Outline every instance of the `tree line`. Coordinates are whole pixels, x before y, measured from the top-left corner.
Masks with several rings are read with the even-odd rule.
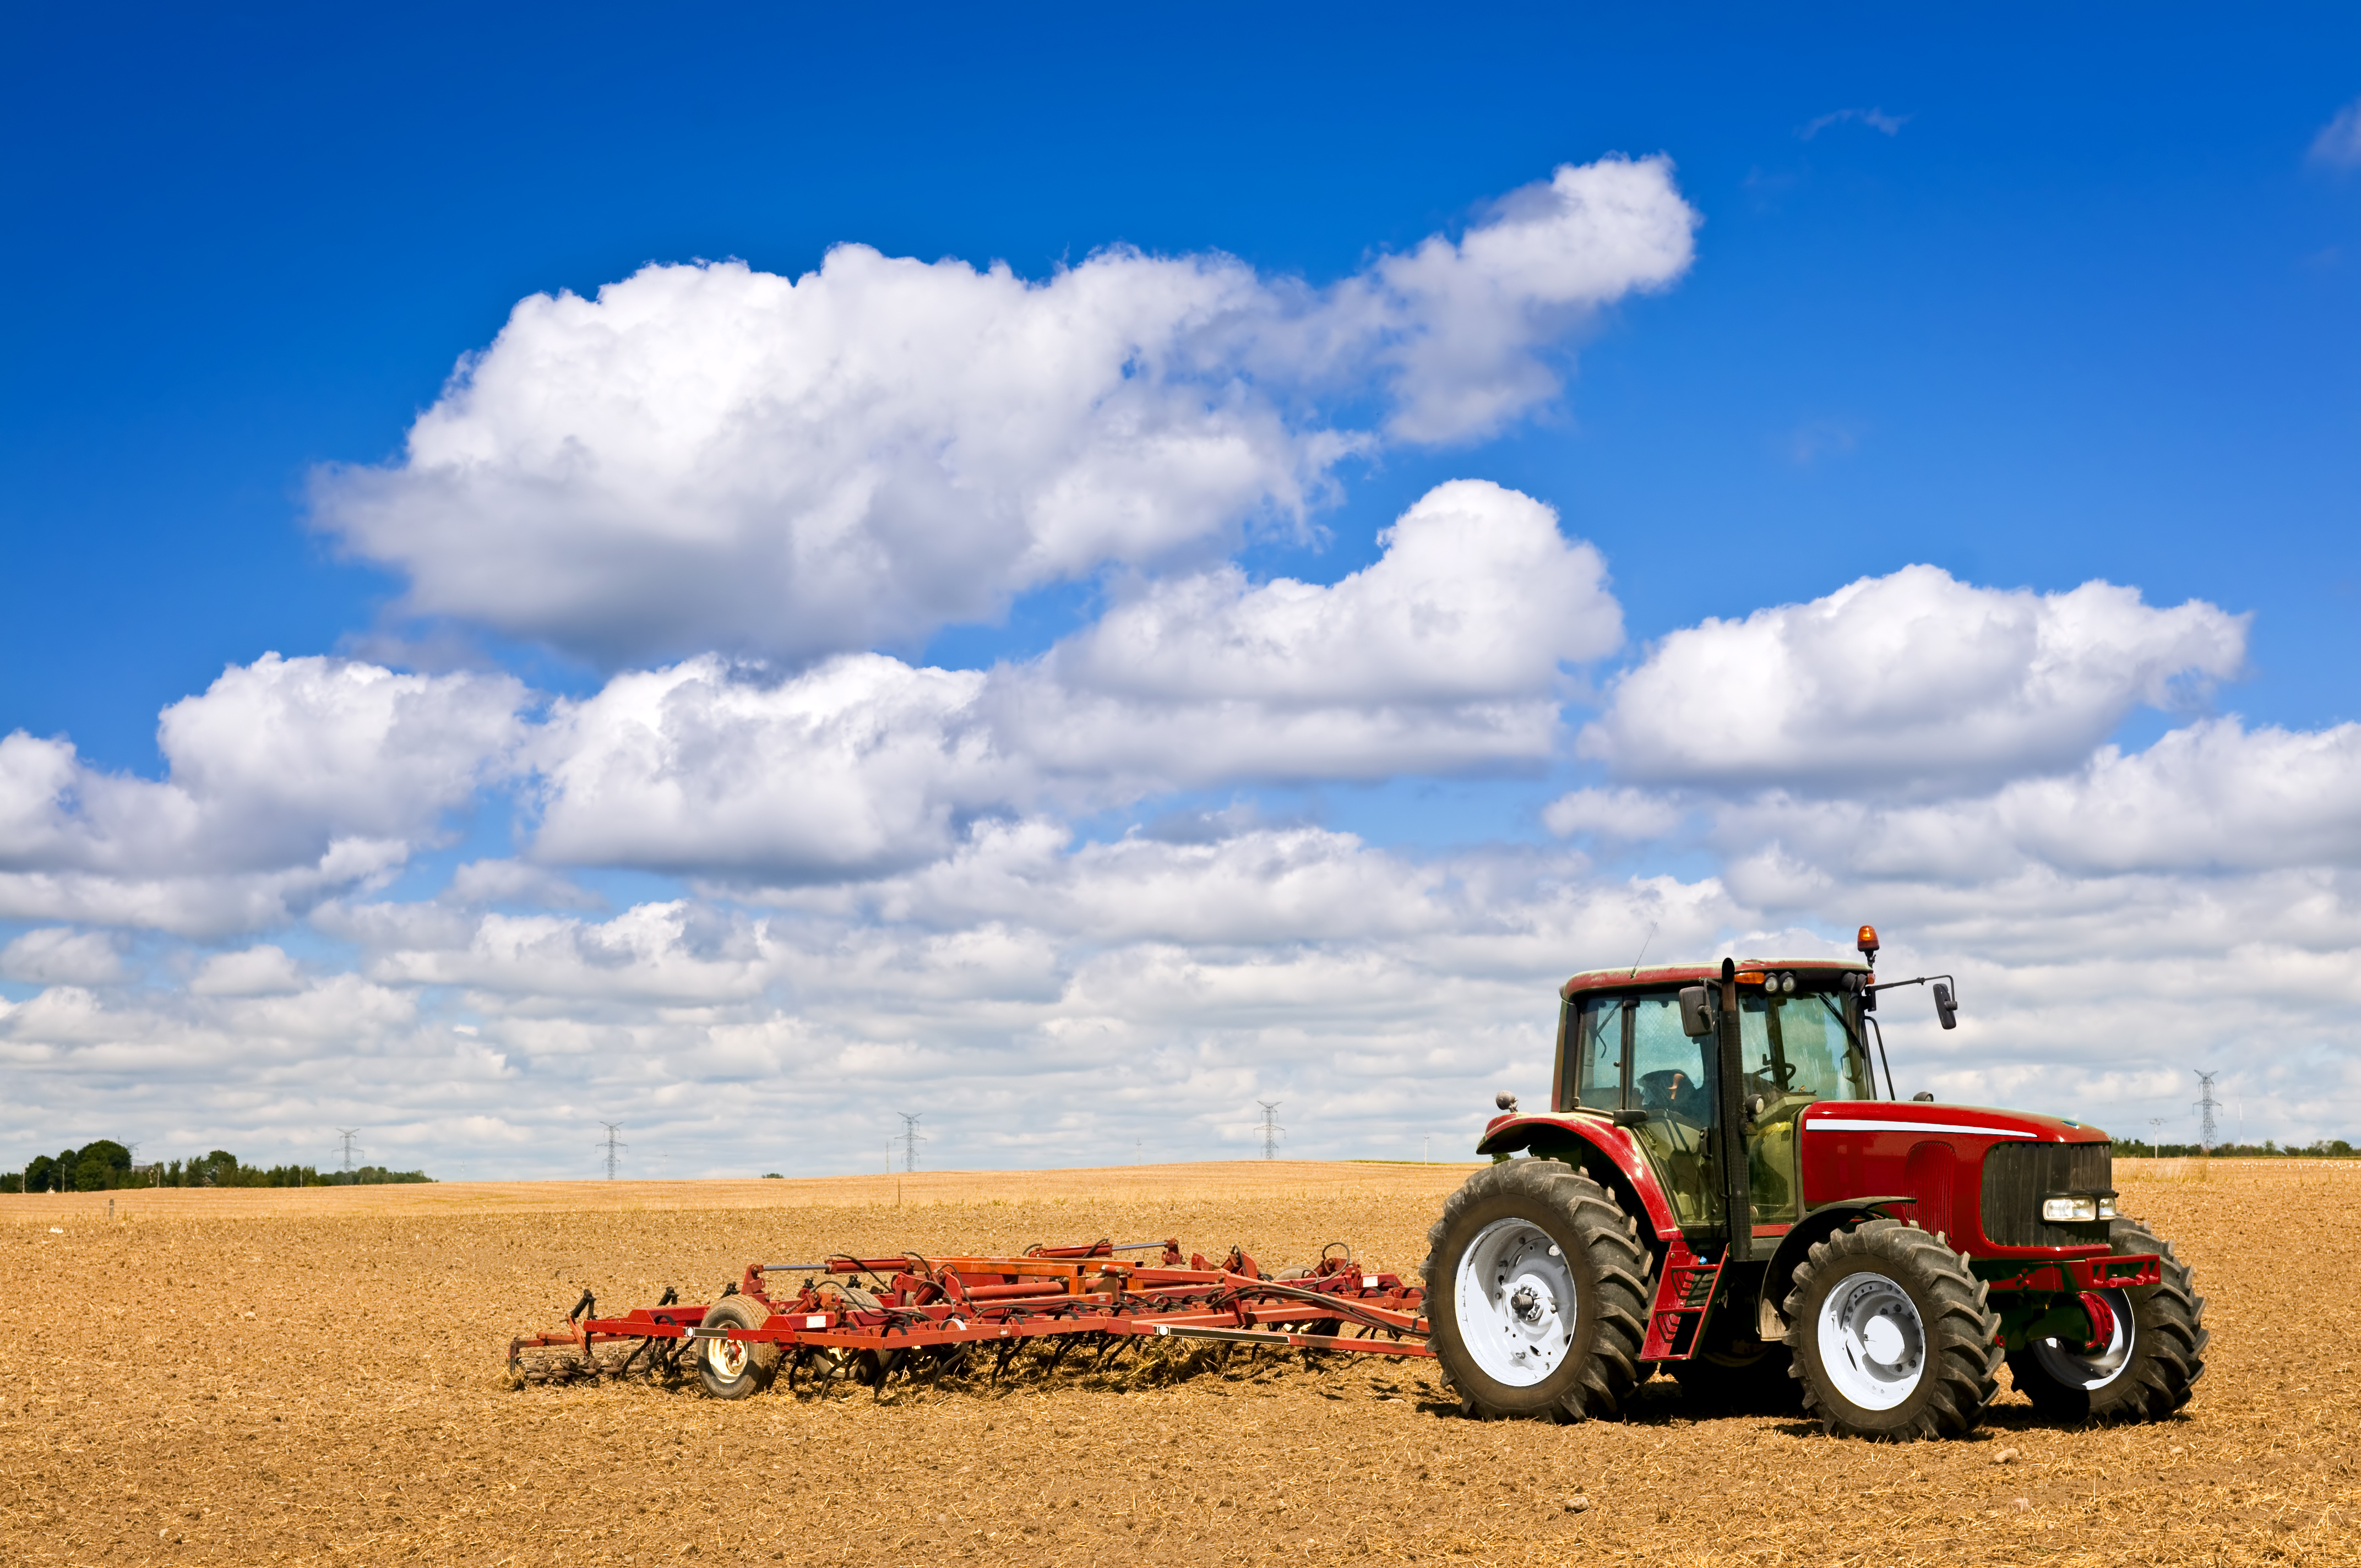
[[[2256,1145],[2216,1143],[2210,1151],[2213,1157],[2247,1158],[2294,1157],[2352,1158],[2356,1153],[2354,1145],[2345,1139],[2319,1140],[2306,1146],[2280,1146],[2273,1139]],[[2154,1156],[2158,1157],[2201,1157],[2209,1152],[2198,1144],[2161,1142],[2155,1144],[2134,1138],[2116,1138],[2114,1144],[2114,1151],[2125,1156]]]
[[[394,1171],[381,1166],[365,1166],[354,1170],[322,1172],[311,1166],[285,1165],[266,1168],[244,1165],[232,1152],[218,1149],[203,1156],[147,1166],[135,1166],[130,1149],[118,1142],[100,1138],[77,1149],[70,1147],[54,1156],[41,1155],[29,1159],[21,1171],[0,1175],[0,1192],[19,1193],[95,1191],[152,1187],[297,1187],[426,1182],[434,1179],[422,1171]]]

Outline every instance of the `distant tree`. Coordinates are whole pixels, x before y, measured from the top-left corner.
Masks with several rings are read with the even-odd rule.
[[[27,1162],[23,1174],[23,1190],[27,1192],[50,1192],[58,1190],[58,1163],[47,1155],[35,1157]]]
[[[127,1186],[130,1182],[131,1154],[126,1146],[112,1140],[100,1139],[84,1146],[79,1152],[75,1166],[75,1189],[82,1191],[109,1190]]]
[[[194,1186],[233,1185],[235,1177],[239,1168],[236,1157],[230,1151],[216,1149],[199,1159],[190,1161],[192,1178],[189,1184]]]

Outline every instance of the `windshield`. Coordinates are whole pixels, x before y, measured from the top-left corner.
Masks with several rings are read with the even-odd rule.
[[[1864,1099],[1872,1097],[1865,1080],[1866,1061],[1852,1047],[1834,998],[1809,992],[1784,996],[1742,995],[1741,1003],[1741,1060],[1746,1075],[1743,1094],[1774,1103],[1782,1100]]]

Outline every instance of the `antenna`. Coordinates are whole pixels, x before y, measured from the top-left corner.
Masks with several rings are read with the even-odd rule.
[[[1627,980],[1635,976],[1637,970],[1649,944],[1659,928],[1661,922],[1652,922],[1627,976]]]
[[[2218,1072],[2201,1072],[2196,1073],[2201,1080],[2202,1097],[2193,1104],[2201,1115],[2200,1143],[2202,1149],[2209,1157],[2218,1138],[2217,1113],[2221,1106],[2213,1092]]]
[[[915,1173],[917,1146],[928,1139],[917,1129],[922,1113],[898,1113],[906,1124],[903,1138],[905,1148],[906,1172]]]
[[[342,1146],[341,1157],[341,1171],[348,1176],[353,1172],[354,1141],[358,1130],[337,1128]]]
[[[617,1179],[620,1153],[629,1146],[619,1140],[620,1124],[600,1124],[606,1130],[607,1135],[603,1143],[593,1146],[603,1149],[606,1170],[606,1179],[611,1181]]]
[[[1281,1102],[1257,1102],[1264,1113],[1261,1126],[1263,1134],[1263,1154],[1267,1160],[1275,1159],[1276,1140],[1285,1130],[1275,1124],[1275,1112]]]

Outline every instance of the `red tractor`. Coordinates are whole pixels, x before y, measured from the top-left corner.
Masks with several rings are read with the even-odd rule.
[[[2108,1134],[2070,1119],[1897,1098],[1874,1014],[1880,992],[1927,983],[1943,1028],[1957,1023],[1950,976],[1877,981],[1875,930],[1861,928],[1861,961],[1802,959],[1582,972],[1565,983],[1550,1109],[1523,1114],[1506,1093],[1478,1147],[1497,1161],[1461,1187],[1432,1230],[1425,1275],[1432,1345],[1470,1414],[1581,1418],[1616,1415],[1657,1366],[1705,1402],[1801,1405],[1829,1431],[1886,1440],[1956,1436],[1972,1429],[1995,1394],[2001,1364],[2042,1412],[2064,1420],[2159,1420],[2182,1407],[2204,1365],[2203,1300],[2169,1244],[2116,1211]],[[1873,1038],[1887,1092],[1880,1099],[1870,1053]]]

